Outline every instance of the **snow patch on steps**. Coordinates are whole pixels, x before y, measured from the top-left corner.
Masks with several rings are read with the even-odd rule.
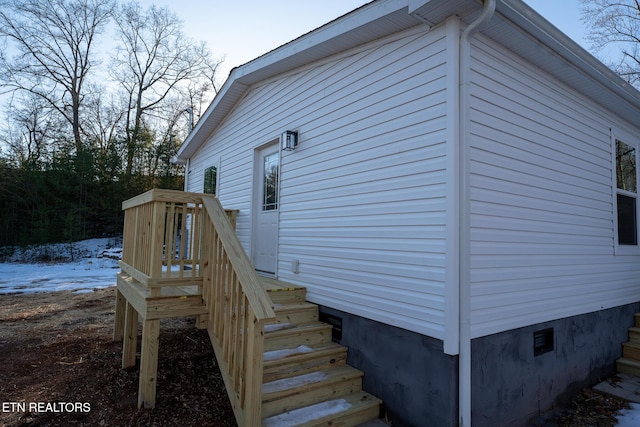
[[[345,399],[338,399],[293,410],[289,412],[270,417],[263,420],[263,427],[292,427],[324,417],[334,415],[347,410],[352,406]]]
[[[313,348],[303,345],[298,346],[298,347],[290,349],[286,349],[269,351],[264,353],[263,358],[264,361],[268,361],[280,359],[299,354],[310,353],[314,351]]]
[[[264,326],[264,332],[266,333],[280,330],[289,329],[295,326],[291,323],[276,323],[274,324],[269,324]]]
[[[325,372],[313,372],[311,373],[305,374],[294,377],[286,378],[277,380],[263,384],[263,393],[272,393],[292,389],[306,385],[320,382],[329,377]]]

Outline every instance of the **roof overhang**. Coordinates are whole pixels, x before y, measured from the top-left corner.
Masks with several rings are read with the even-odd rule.
[[[286,72],[411,27],[420,24],[420,20],[407,13],[407,0],[382,0],[369,3],[245,64],[233,69],[223,86],[185,141],[180,148],[174,160],[184,164],[200,147],[215,130],[238,101],[242,98],[249,86]]]
[[[452,15],[458,15],[464,23],[471,23],[482,11],[482,3],[478,0],[378,0],[367,4],[323,26],[232,70],[222,88],[179,150],[174,161],[184,164],[206,141],[252,85],[281,74],[397,32],[419,25],[436,26]],[[487,24],[481,28],[480,32],[552,75],[575,90],[632,123],[640,123],[640,93],[629,84],[520,0],[497,0],[496,16]]]
[[[484,29],[483,33],[489,37],[498,41],[504,46],[535,64],[578,92],[608,109],[632,124],[640,124],[640,92],[587,51],[563,33],[520,0],[501,0],[498,4],[497,11],[502,19]]]

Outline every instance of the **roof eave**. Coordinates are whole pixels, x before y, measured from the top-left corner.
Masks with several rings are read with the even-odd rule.
[[[406,12],[408,0],[386,0],[372,2],[249,62],[233,69],[219,92],[179,149],[174,159],[175,162],[186,162],[202,145],[242,97],[251,85],[312,62],[320,60],[340,52],[422,23]]]
[[[627,105],[616,107],[614,102],[606,106],[612,108],[620,116],[633,123],[640,119],[640,92],[633,86],[604,64],[585,49],[554,26],[522,1],[518,0],[499,0],[497,11],[503,16],[531,35],[572,67],[583,73],[595,83],[605,88]],[[597,102],[602,103],[603,99],[593,99]]]
[[[253,84],[343,51],[420,23],[437,24],[453,14],[460,16],[463,21],[468,22],[481,11],[481,3],[477,0],[378,0],[364,6],[253,60],[232,70],[224,85],[177,153],[174,161],[182,162],[194,155]],[[520,0],[498,0],[496,20],[480,30],[484,34],[524,57],[570,86],[604,106],[631,123],[640,123],[640,92]],[[500,39],[499,35],[505,26],[512,26],[522,32],[527,43],[546,52],[553,61],[539,61],[515,40]],[[571,78],[564,78],[559,71],[567,66],[579,73],[578,80],[574,71]],[[589,92],[588,87],[606,91],[606,99]]]

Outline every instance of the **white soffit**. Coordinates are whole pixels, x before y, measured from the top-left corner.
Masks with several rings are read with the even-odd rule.
[[[179,150],[175,160],[184,162],[196,152],[241,98],[250,85],[366,43],[421,24],[421,21],[407,13],[407,0],[387,0],[372,2],[319,28],[232,70],[221,90]]]
[[[368,4],[249,62],[232,70],[231,74],[214,100],[178,152],[177,161],[184,162],[196,152],[242,97],[250,86],[269,78],[422,23],[437,25],[452,15],[457,15],[467,24],[473,21],[482,11],[482,3],[478,0],[378,0]],[[633,124],[640,123],[640,93],[594,57],[520,0],[497,0],[496,16],[480,30],[483,34],[552,75],[575,90]]]
[[[482,32],[487,36],[498,41],[504,46],[538,66],[575,90],[633,124],[640,123],[640,92],[603,64],[587,51],[543,18],[536,12],[520,0],[499,0],[497,11],[501,18]]]

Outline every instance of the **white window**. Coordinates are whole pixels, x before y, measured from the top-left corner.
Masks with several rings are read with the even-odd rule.
[[[638,151],[636,147],[620,140],[615,139],[616,197],[615,203],[617,212],[617,237],[616,241],[618,246],[627,246],[638,247],[638,211],[637,164]]]
[[[211,194],[216,195],[217,175],[217,166],[212,166],[204,169],[204,181],[203,192],[207,194]]]

